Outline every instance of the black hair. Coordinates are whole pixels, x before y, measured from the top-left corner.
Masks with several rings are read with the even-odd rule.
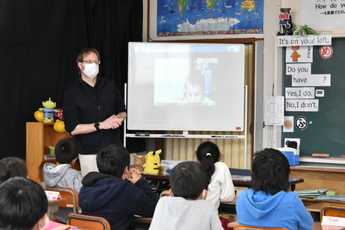
[[[219,162],[220,152],[218,147],[215,143],[208,141],[201,143],[198,147],[196,151],[196,154],[197,158],[204,169],[206,173],[209,180],[210,182],[212,176],[215,171],[215,165],[214,165],[218,160]]]
[[[23,159],[16,157],[7,157],[0,160],[0,184],[12,177],[18,176],[21,177],[25,177],[25,179],[28,175],[28,172],[26,164]]]
[[[79,141],[73,138],[66,138],[62,139],[57,143],[55,147],[55,151],[56,161],[61,164],[70,164],[73,159],[78,158],[78,154],[80,153],[82,149],[81,145]]]
[[[251,185],[253,190],[258,191],[263,191],[269,194],[273,195],[281,191],[288,191],[289,187],[289,182],[290,166],[288,161],[285,155],[279,151],[275,149],[271,148],[267,148],[263,150],[254,154],[254,158],[252,166],[252,176]]]
[[[129,167],[130,161],[130,156],[128,150],[124,147],[121,145],[113,144],[100,151],[97,155],[97,164],[99,171],[100,172],[106,174],[115,176],[119,178],[121,178],[122,175],[126,167]]]
[[[173,168],[170,174],[169,178],[171,189],[175,197],[182,197],[186,199],[197,199],[203,191],[203,190],[207,189],[208,184],[208,180],[206,175],[202,167],[199,163],[191,161],[186,161],[178,164]]]
[[[29,179],[21,177],[13,177],[4,182],[0,187],[0,208],[0,229],[5,230],[28,230],[32,229],[47,212],[48,207],[48,203],[46,195],[43,188],[37,183]]]

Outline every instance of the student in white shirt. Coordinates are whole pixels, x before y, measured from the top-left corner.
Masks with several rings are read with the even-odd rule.
[[[217,145],[215,143],[207,141],[200,144],[196,151],[197,161],[201,164],[205,171],[209,180],[207,200],[211,201],[217,211],[221,202],[228,202],[232,201],[235,197],[235,191],[230,172],[228,167],[225,163],[221,162],[222,156]],[[220,216],[220,218],[222,221],[225,230],[229,221]]]

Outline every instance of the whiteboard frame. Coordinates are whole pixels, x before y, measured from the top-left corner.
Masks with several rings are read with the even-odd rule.
[[[180,131],[184,130],[191,131],[228,131],[239,132],[243,131],[244,121],[244,96],[245,76],[246,48],[244,43],[237,43],[181,42],[149,42],[145,43],[139,42],[129,42],[129,54],[130,64],[128,70],[127,95],[128,107],[127,128],[131,130],[145,130]],[[190,106],[183,106],[180,102],[186,100],[181,98],[184,93],[182,88],[185,84],[186,69],[191,68],[186,60],[183,64],[175,62],[180,62],[185,57],[190,63],[193,59],[216,59],[209,62],[218,64],[221,71],[217,72],[218,86],[216,98],[210,98],[216,101],[210,106],[198,106],[194,109]],[[145,123],[142,116],[143,111],[156,115],[147,117]],[[170,60],[157,64],[157,60]],[[184,114],[183,119],[175,119],[182,114]],[[202,60],[201,67],[206,61]],[[180,65],[184,67],[178,68],[175,67]],[[145,63],[148,59],[151,63]],[[158,78],[155,76],[165,76]],[[232,119],[227,119],[230,115]],[[227,102],[231,99],[231,103]]]

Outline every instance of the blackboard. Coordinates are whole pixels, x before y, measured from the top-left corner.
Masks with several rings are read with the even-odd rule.
[[[319,112],[287,112],[285,106],[285,116],[294,116],[294,132],[282,132],[282,146],[284,146],[284,138],[300,138],[300,153],[301,157],[311,157],[311,153],[326,153],[335,158],[341,157],[341,155],[345,155],[345,74],[345,38],[332,38],[333,55],[329,58],[325,59],[320,56],[319,51],[321,46],[313,46],[313,63],[311,63],[311,74],[331,74],[331,87],[315,87],[315,90],[319,89],[324,90],[324,97],[315,97],[315,99],[319,99]],[[291,75],[286,75],[286,68],[285,57],[287,48],[284,48],[283,55],[283,94],[285,95],[285,87],[291,87]],[[296,128],[296,119],[300,116],[307,118],[307,128],[301,130]]]

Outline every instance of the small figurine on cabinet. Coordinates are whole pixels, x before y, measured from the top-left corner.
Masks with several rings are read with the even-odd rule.
[[[55,118],[60,120],[63,121],[64,120],[63,111],[61,108],[56,108],[55,117]]]
[[[54,122],[54,116],[55,112],[58,112],[58,110],[54,109],[56,107],[56,103],[50,100],[52,99],[50,97],[49,100],[45,101],[46,102],[42,101],[42,106],[43,104],[44,108],[40,108],[39,110],[43,111],[44,115],[43,122],[46,123]]]
[[[293,33],[293,26],[291,18],[291,12],[290,14],[291,8],[280,8],[280,12],[279,16],[280,22],[280,33],[279,31],[278,35],[292,35]]]
[[[160,149],[156,151],[154,151],[148,152],[145,157],[145,162],[143,166],[144,170],[143,173],[146,174],[157,175],[159,174],[160,166],[160,158],[159,154],[163,151]]]

